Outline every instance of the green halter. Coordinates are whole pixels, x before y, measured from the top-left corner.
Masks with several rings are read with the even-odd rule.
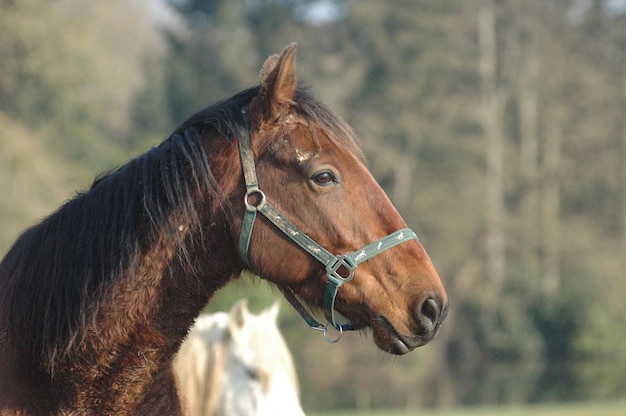
[[[416,235],[411,229],[407,228],[395,232],[347,255],[334,255],[327,250],[299,229],[279,212],[275,207],[268,202],[264,194],[259,187],[256,173],[254,155],[251,147],[247,113],[247,106],[242,111],[244,125],[238,139],[240,155],[246,187],[246,193],[244,197],[245,210],[239,241],[239,251],[241,259],[250,270],[249,247],[257,212],[263,215],[295,243],[325,266],[326,270],[327,280],[324,298],[324,312],[326,320],[340,333],[336,339],[329,339],[327,335],[328,326],[319,322],[314,318],[297,298],[291,289],[287,289],[283,293],[286,298],[299,313],[312,329],[323,331],[325,339],[332,343],[339,341],[343,331],[356,329],[352,323],[338,323],[335,318],[334,305],[339,288],[353,278],[357,266],[384,251],[409,240],[418,239]]]

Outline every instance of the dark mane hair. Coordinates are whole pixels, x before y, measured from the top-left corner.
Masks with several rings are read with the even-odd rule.
[[[171,218],[182,218],[189,229],[198,230],[200,225],[193,195],[203,192],[214,205],[224,204],[203,145],[200,129],[209,126],[222,140],[237,137],[244,126],[240,111],[258,93],[259,87],[254,87],[203,110],[192,116],[161,144],[117,169],[96,179],[88,191],[79,193],[49,216],[23,233],[0,263],[0,305],[8,322],[10,333],[20,334],[19,341],[50,361],[69,349],[88,320],[87,310],[111,284],[115,277],[123,272],[132,273],[147,243],[146,238],[157,238],[172,245],[176,253],[184,262],[189,258],[178,229],[179,224]],[[306,87],[298,87],[295,110],[332,132],[335,137],[363,159],[363,155],[350,127],[323,104],[315,99]]]
[[[164,142],[114,171],[97,178],[88,191],[79,193],[60,207],[57,211],[23,233],[8,252],[0,264],[0,305],[8,322],[10,333],[20,334],[19,341],[41,355],[57,355],[67,350],[77,335],[77,329],[86,324],[86,309],[107,288],[114,277],[123,272],[132,270],[143,249],[141,236],[155,236],[175,246],[178,257],[186,258],[187,254],[173,217],[183,218],[189,228],[198,228],[199,220],[193,195],[206,191],[213,203],[223,203],[207,158],[200,133],[200,124],[210,124],[225,138],[233,137],[242,122],[239,110],[255,96],[255,89],[250,89],[204,110],[189,119]]]
[[[296,110],[306,119],[317,123],[325,130],[332,133],[329,138],[348,148],[358,159],[365,163],[366,159],[365,155],[355,134],[351,126],[335,113],[326,105],[316,99],[307,85],[299,85],[295,93]]]

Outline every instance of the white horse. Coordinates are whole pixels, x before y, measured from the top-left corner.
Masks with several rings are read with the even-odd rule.
[[[278,301],[258,315],[249,313],[246,300],[239,300],[228,313],[220,312],[209,315],[201,315],[191,329],[174,362],[175,370],[179,377],[182,390],[187,398],[192,416],[304,416],[299,399],[299,388],[292,358],[276,323],[279,307]]]

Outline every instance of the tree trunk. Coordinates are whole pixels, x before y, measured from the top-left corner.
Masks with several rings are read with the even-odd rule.
[[[503,227],[504,218],[503,187],[503,142],[501,120],[501,107],[497,76],[497,60],[494,0],[482,0],[478,18],[478,29],[480,53],[479,69],[482,83],[482,118],[486,144],[486,253],[487,283],[484,312],[491,313],[495,312],[498,297],[504,280],[506,263],[505,258],[505,237]]]
[[[555,114],[546,125],[546,136],[544,158],[543,221],[542,227],[543,233],[543,266],[544,270],[543,279],[543,288],[545,292],[552,293],[559,289],[560,283],[560,175],[561,146],[563,131],[561,117]]]
[[[540,42],[537,38],[539,31],[533,29],[533,19],[537,19],[531,11],[538,9],[533,7],[533,3],[520,3],[521,26],[516,39],[521,53],[518,71],[517,93],[519,106],[520,158],[520,176],[522,188],[522,197],[520,203],[522,225],[523,259],[528,271],[533,275],[539,276],[540,272],[538,258],[540,207],[538,179],[539,149],[538,118],[539,118],[538,101],[539,69],[540,65],[537,47]]]
[[[622,23],[623,33],[622,45],[623,69],[622,94],[622,176],[622,225],[621,229],[622,245],[622,252],[626,252],[626,21]],[[622,264],[623,270],[626,270],[626,256],[622,256],[623,266]]]

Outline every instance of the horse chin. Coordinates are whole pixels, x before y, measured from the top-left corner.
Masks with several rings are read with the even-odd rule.
[[[396,355],[403,355],[408,353],[419,347],[428,343],[434,338],[434,334],[430,336],[413,335],[409,336],[399,334],[392,324],[384,316],[380,316],[372,325],[373,337],[376,344],[380,349],[388,353]]]

